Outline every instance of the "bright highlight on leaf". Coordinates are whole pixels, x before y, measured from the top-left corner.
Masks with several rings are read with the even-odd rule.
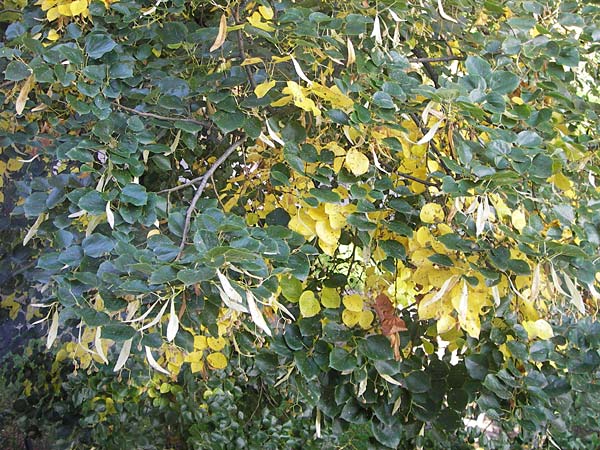
[[[520,233],[526,225],[527,223],[525,215],[521,210],[514,210],[511,216],[511,222],[515,229],[517,229]]]
[[[529,339],[533,339],[538,338],[545,340],[552,338],[554,335],[553,330],[551,326],[545,319],[540,319],[536,321],[523,321],[522,324],[528,334]]]

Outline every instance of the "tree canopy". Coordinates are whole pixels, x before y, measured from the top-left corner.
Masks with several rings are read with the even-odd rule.
[[[246,357],[254,361],[249,376],[270,378],[313,408],[317,435],[322,426],[368,423],[376,441],[392,449],[419,438],[424,426],[441,445],[459,426],[468,404],[496,419],[516,417],[532,439],[557,420],[554,398],[571,390],[563,373],[581,374],[581,386],[600,366],[596,317],[600,295],[599,91],[600,6],[583,1],[357,1],[134,1],[42,0],[10,10],[0,51],[1,88],[0,139],[4,229],[20,235],[16,243],[4,242],[3,279],[25,279],[22,306],[46,325],[48,348],[65,332],[75,337],[62,343],[57,359],[74,358],[81,370],[109,363],[116,373],[127,369],[130,355],[140,353],[160,377],[175,379],[184,366],[206,378]],[[577,323],[587,351],[566,363],[563,349]],[[3,307],[19,303],[4,290]]]

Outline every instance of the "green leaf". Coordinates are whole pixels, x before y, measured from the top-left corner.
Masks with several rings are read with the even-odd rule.
[[[431,388],[431,380],[429,375],[427,372],[419,371],[410,373],[404,380],[407,389],[410,393],[423,393],[428,392]]]
[[[506,71],[496,71],[492,73],[490,78],[489,85],[490,89],[495,93],[500,95],[512,93],[520,84],[520,80],[518,76],[513,73]]]
[[[105,339],[109,339],[116,342],[120,342],[125,341],[135,336],[136,330],[128,325],[121,323],[113,322],[102,327],[101,333],[101,337]]]
[[[104,235],[97,233],[93,233],[82,241],[82,247],[85,255],[94,258],[98,258],[106,254],[111,252],[115,246],[115,242],[110,238]]]
[[[466,356],[465,363],[468,373],[470,377],[476,380],[484,380],[488,372],[489,363],[486,355],[476,354]]]
[[[388,109],[394,109],[395,105],[392,98],[388,93],[382,91],[378,91],[373,96],[373,103],[381,108]]]
[[[147,204],[148,200],[148,195],[145,187],[139,184],[131,183],[124,187],[121,193],[120,197],[123,202],[131,204],[135,206],[143,206]]]
[[[355,356],[349,353],[345,350],[339,347],[335,347],[329,355],[329,366],[335,370],[342,372],[352,370],[357,367],[357,360]]]
[[[199,267],[195,269],[186,269],[180,270],[177,274],[177,278],[186,285],[191,285],[199,283],[203,281],[207,281],[212,279],[216,276],[216,272],[214,268],[208,267]]]
[[[101,193],[95,190],[91,190],[80,198],[78,202],[78,206],[82,209],[94,215],[99,215],[105,213],[106,201],[103,197]]]
[[[384,240],[379,244],[385,253],[389,256],[396,259],[404,260],[406,257],[406,251],[403,245],[399,242],[395,240]]]
[[[245,117],[242,113],[236,112],[227,112],[219,110],[213,115],[212,119],[219,128],[223,133],[227,134],[243,127],[245,119]]]
[[[390,343],[384,335],[375,335],[374,336],[370,336],[363,340],[359,341],[358,349],[359,353],[372,360],[388,360],[393,359],[394,355]]]
[[[440,266],[450,267],[454,266],[454,263],[451,258],[446,255],[442,254],[436,254],[429,256],[428,259],[435,264],[442,265]]]
[[[465,62],[465,65],[469,74],[469,75],[473,75],[480,76],[485,79],[489,78],[491,74],[491,67],[489,63],[481,57],[477,56],[468,56]]]
[[[402,434],[398,426],[394,424],[392,425],[387,425],[382,423],[378,420],[373,419],[371,422],[371,431],[376,440],[381,444],[387,447],[395,449],[399,446],[402,438]]]
[[[4,74],[5,74],[5,80],[10,81],[20,81],[29,77],[32,72],[30,68],[25,64],[19,61],[11,61],[6,67]]]
[[[92,33],[87,36],[85,40],[85,48],[86,52],[90,58],[94,59],[98,59],[115,48],[117,44],[111,37],[105,34],[97,33]]]

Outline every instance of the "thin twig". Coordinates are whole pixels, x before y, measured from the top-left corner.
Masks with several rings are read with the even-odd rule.
[[[188,181],[187,183],[176,186],[171,188],[167,188],[156,192],[158,194],[170,193],[178,191],[187,188],[196,184],[204,179],[204,175],[203,175]]]
[[[400,177],[408,179],[427,186],[434,187],[439,187],[439,184],[425,180],[412,176],[412,175],[400,172],[396,172]]]
[[[237,34],[238,46],[240,57],[243,63],[247,56],[245,50],[244,39],[242,29],[238,29]],[[246,65],[244,68],[249,82],[251,86],[253,91],[254,91],[256,87],[256,83],[253,75],[250,66]],[[240,23],[239,14],[239,8],[235,8],[235,21],[238,26]]]
[[[462,60],[466,59],[462,56],[457,56],[451,55],[453,56],[433,57],[422,57],[409,59],[410,64],[411,63],[426,63],[445,62],[457,60]]]
[[[208,128],[212,125],[208,122],[191,118],[173,117],[164,116],[153,113],[140,111],[124,106],[117,102],[113,102],[114,105],[121,109],[132,113],[141,116],[153,118],[161,120],[170,121],[174,122],[177,121],[192,123],[199,125],[205,128]]]
[[[179,248],[179,252],[176,259],[177,261],[181,256],[186,244],[187,237],[189,232],[192,215],[199,200],[209,180],[216,171],[219,166],[239,147],[245,142],[246,138],[247,137],[243,136],[232,144],[212,165],[203,176],[199,186],[187,210],[183,229],[181,242]]]

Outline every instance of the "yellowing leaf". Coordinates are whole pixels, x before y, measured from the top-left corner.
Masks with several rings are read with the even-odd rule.
[[[319,303],[312,291],[304,291],[300,297],[299,301],[299,305],[300,311],[303,317],[312,317],[316,315],[320,312],[321,308]]]
[[[279,284],[283,295],[288,301],[293,302],[298,302],[303,290],[302,284],[299,280],[289,274],[288,276],[282,276],[279,281]]]
[[[340,306],[341,300],[340,296],[336,289],[332,288],[324,287],[321,292],[321,303],[324,307],[329,308],[337,308]]]
[[[360,312],[359,320],[358,323],[361,328],[366,330],[370,328],[374,318],[374,316],[373,312],[369,310],[365,310],[365,311]]]
[[[359,294],[348,295],[344,296],[343,301],[344,306],[350,311],[359,312],[363,311],[364,302],[362,296]]]
[[[521,210],[514,210],[511,216],[511,222],[514,228],[521,232],[524,227],[525,227],[527,223],[525,215]]]
[[[57,6],[55,6],[48,10],[46,14],[47,16],[48,21],[52,22],[53,21],[57,19],[60,15],[59,10]]]
[[[420,219],[425,223],[430,223],[443,222],[445,215],[443,209],[439,204],[435,203],[429,203],[424,205],[420,213]]]
[[[443,334],[453,329],[456,324],[456,320],[453,316],[449,315],[443,315],[438,319],[437,324],[437,330],[438,334]]]
[[[212,52],[218,49],[222,46],[225,41],[227,34],[227,18],[225,14],[223,14],[220,19],[219,30],[215,40],[211,47],[208,51]]]
[[[226,345],[227,344],[227,340],[222,337],[215,338],[213,337],[207,337],[206,339],[206,343],[211,350],[215,351],[219,351],[223,349]]]
[[[263,83],[259,83],[254,90],[254,94],[259,98],[263,98],[277,83],[274,81],[266,81]]]
[[[356,176],[364,175],[369,169],[369,158],[359,151],[353,148],[347,152],[344,165],[348,169]]]
[[[287,81],[287,87],[282,90],[283,94],[291,94],[294,104],[300,108],[306,111],[311,112],[316,116],[320,116],[321,112],[316,106],[313,100],[305,96],[304,92],[300,85],[295,82],[290,80],[291,81]],[[273,103],[272,106],[280,106],[279,103],[281,100]]]
[[[269,32],[275,31],[275,28],[274,28],[267,23],[262,21],[262,17],[260,13],[256,11],[251,16],[247,18],[248,22],[254,27],[260,29],[264,31]]]
[[[261,15],[264,19],[268,21],[272,19],[274,17],[274,13],[272,9],[273,8],[262,6],[261,4],[258,9]]]
[[[79,15],[87,11],[88,7],[88,2],[85,0],[75,0],[77,1],[73,1],[70,5],[71,15],[75,16]]]
[[[195,336],[194,337],[194,349],[201,350],[202,350],[206,349],[208,344],[208,340],[205,336],[197,335]]]
[[[336,230],[332,229],[328,220],[317,222],[315,227],[316,233],[320,240],[331,246],[337,246],[338,241],[341,235],[341,230],[339,229]]]
[[[57,6],[59,15],[66,16],[72,16],[72,12],[71,11],[70,6],[67,2],[66,4],[60,4]]]
[[[346,326],[350,328],[353,327],[359,322],[361,315],[359,312],[352,311],[348,309],[345,309],[342,313],[342,321]]]
[[[545,340],[552,338],[554,335],[553,330],[551,326],[548,322],[543,319],[541,319],[534,321],[523,321],[522,324],[528,334],[529,339],[533,339],[538,338]]]
[[[214,369],[218,369],[218,370],[226,368],[228,362],[226,357],[223,353],[219,352],[215,352],[210,354],[205,358],[210,366]]]

